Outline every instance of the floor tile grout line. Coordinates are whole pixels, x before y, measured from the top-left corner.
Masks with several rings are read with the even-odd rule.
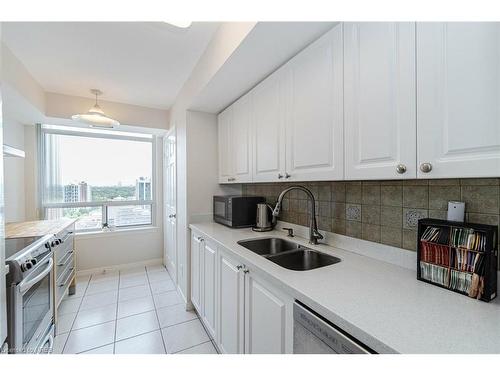
[[[113,343],[113,356],[115,353],[115,349],[117,330],[118,317],[119,301],[120,290],[121,276],[121,271],[118,271],[118,284],[117,299],[116,306],[115,321],[115,325]]]
[[[165,329],[173,327],[190,322],[195,321],[193,320],[198,320],[199,318],[197,317],[192,319],[191,319],[181,322],[169,325],[164,327],[160,327],[160,329]]]
[[[131,339],[136,338],[143,335],[149,334],[154,332],[161,331],[161,328],[157,329],[156,329],[140,333],[141,334],[135,334],[132,336],[121,339],[115,341],[115,344],[124,341]],[[160,333],[161,335],[161,332]]]
[[[180,350],[172,353],[173,354],[177,354],[183,351],[191,349],[201,345],[205,344],[209,342],[212,343],[212,340],[209,339],[209,340],[203,342],[186,348]]]
[[[72,332],[89,328],[99,325],[109,323],[113,321],[115,322],[114,340],[112,344],[116,344],[117,324],[118,320],[150,312],[154,310],[158,321],[158,325],[164,348],[166,353],[165,341],[164,343],[162,329],[189,322],[190,320],[161,328],[157,311],[159,309],[167,308],[179,305],[177,304],[167,306],[157,307],[154,301],[154,295],[162,294],[175,291],[176,290],[168,291],[163,291],[159,293],[153,293],[150,280],[149,279],[149,274],[146,269],[145,275],[146,273],[147,284],[143,284],[148,286],[151,294],[147,296],[135,298],[120,302],[125,302],[140,298],[151,297],[153,300],[154,309],[118,318],[118,309],[120,289],[125,289],[136,286],[132,286],[124,288],[120,288],[120,278],[121,272],[118,273],[118,281],[116,309],[115,319],[106,322],[102,322],[85,327],[82,327],[77,329],[73,329],[78,314],[82,311],[87,311],[113,305],[111,304],[107,304],[105,305],[83,310],[81,309],[84,298],[104,293],[115,292],[111,290],[99,292],[88,295],[87,292],[92,280],[94,274],[90,275],[76,312],[72,312],[75,314],[75,318],[68,332],[61,333],[61,335],[67,333],[68,336],[65,341],[62,351],[63,353],[66,346],[67,342]],[[110,343],[86,350],[87,351],[93,350],[108,345],[112,345]],[[154,283],[160,283],[164,280],[159,280]],[[115,349],[113,345],[113,354]],[[163,271],[155,271],[159,273]],[[154,332],[155,330],[146,333]],[[139,335],[129,337],[131,338]],[[117,341],[123,341],[123,339]],[[167,273],[169,272],[165,269]],[[170,276],[169,279],[171,281]],[[141,286],[143,285],[136,285]]]
[[[85,354],[90,351],[102,348],[109,345],[113,345],[114,348],[114,343],[110,343],[106,344],[90,349],[80,352],[74,354]]]
[[[161,338],[162,338],[162,344],[166,355],[167,354],[168,354],[165,342],[165,338],[164,338],[162,330],[160,326],[161,325],[160,322],[157,310],[157,308],[154,297],[153,299],[153,304],[155,308],[156,309],[154,309],[157,320]],[[152,294],[151,284],[148,272],[145,273],[148,281],[148,285],[151,292]],[[147,271],[147,267],[146,270]]]
[[[90,275],[81,299],[74,319],[68,332],[68,336],[66,338],[65,342],[61,351],[61,354],[64,353],[67,343],[70,337],[72,331],[72,327],[73,327],[81,307],[81,305],[83,302],[83,295],[84,297],[86,293],[89,285],[92,278],[92,275]]]

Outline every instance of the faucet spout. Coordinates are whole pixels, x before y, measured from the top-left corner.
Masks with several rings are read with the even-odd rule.
[[[310,217],[309,222],[309,243],[317,245],[319,240],[323,239],[323,236],[319,232],[317,226],[315,207],[315,198],[310,190],[302,186],[296,185],[298,186],[292,186],[282,191],[279,196],[276,204],[272,214],[276,218],[279,216],[283,199],[285,195],[289,192],[293,190],[300,190],[305,192],[311,205]]]

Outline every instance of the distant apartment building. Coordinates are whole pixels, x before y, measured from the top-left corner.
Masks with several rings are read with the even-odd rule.
[[[64,186],[64,202],[86,202],[91,200],[91,187],[85,182],[83,181],[77,184],[70,184]]]
[[[138,200],[150,200],[152,199],[151,190],[151,178],[141,177],[140,178],[136,180],[135,198]]]

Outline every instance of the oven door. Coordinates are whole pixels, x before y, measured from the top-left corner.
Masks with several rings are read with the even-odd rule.
[[[10,351],[30,353],[35,353],[45,338],[48,330],[53,324],[53,313],[52,278],[53,260],[51,254],[39,263],[33,271],[15,287],[13,302],[11,308],[15,311],[11,311],[12,321],[10,322],[13,336],[9,342]]]

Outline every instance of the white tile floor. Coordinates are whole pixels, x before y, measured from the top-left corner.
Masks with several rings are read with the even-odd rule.
[[[163,354],[167,353],[206,354],[216,354],[215,348],[194,311],[186,311],[181,298],[177,292],[169,274],[163,266],[152,266],[131,269],[114,273],[97,274],[77,278],[77,293],[73,296],[67,296],[60,305],[58,313],[59,317],[53,353],[60,354]]]

